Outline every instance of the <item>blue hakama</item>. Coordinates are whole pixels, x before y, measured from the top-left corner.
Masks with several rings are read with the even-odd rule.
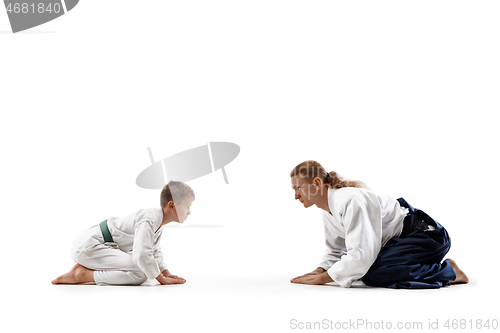
[[[405,217],[402,234],[389,240],[381,249],[376,260],[361,280],[365,285],[401,289],[423,289],[438,288],[450,285],[450,281],[456,280],[456,276],[451,264],[447,261],[441,262],[451,246],[451,240],[445,228],[421,210],[412,207],[403,198],[399,198],[400,205],[410,209],[409,214]]]

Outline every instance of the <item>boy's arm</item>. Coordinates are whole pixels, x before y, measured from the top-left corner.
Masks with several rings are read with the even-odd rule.
[[[162,254],[160,243],[161,239],[162,238],[158,239],[156,246],[154,246],[153,253],[153,255],[158,266],[160,270],[160,271],[164,272],[163,271],[167,270],[167,266],[164,259],[163,252]]]
[[[152,221],[145,220],[140,222],[136,225],[132,256],[133,261],[146,275],[148,279],[156,279],[161,273],[161,272],[155,259],[154,252],[154,233]]]

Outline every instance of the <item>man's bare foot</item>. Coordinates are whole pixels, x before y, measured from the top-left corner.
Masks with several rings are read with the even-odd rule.
[[[456,279],[454,281],[450,281],[452,285],[453,284],[467,284],[469,281],[468,277],[466,275],[458,266],[454,260],[450,259],[444,259],[446,260],[450,263],[456,275]]]
[[[65,274],[60,276],[51,282],[54,284],[76,284],[90,282],[94,282],[93,273],[94,271],[87,268],[77,263],[69,272]]]

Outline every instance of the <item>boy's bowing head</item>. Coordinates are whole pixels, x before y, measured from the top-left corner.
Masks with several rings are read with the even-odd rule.
[[[160,203],[161,207],[166,215],[169,211],[172,215],[173,221],[181,223],[185,220],[190,213],[189,209],[192,203],[195,199],[195,194],[192,188],[188,185],[182,182],[176,181],[171,181],[162,189],[160,197]]]

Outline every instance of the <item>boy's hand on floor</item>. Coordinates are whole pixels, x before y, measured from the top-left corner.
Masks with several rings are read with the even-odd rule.
[[[183,279],[183,278],[176,275],[171,274],[168,270],[169,269],[165,269],[162,273],[165,277],[175,278],[184,280],[185,281],[185,279]]]
[[[183,284],[187,281],[185,279],[172,275],[166,276],[162,274],[160,274],[156,279],[161,285],[178,284]]]

